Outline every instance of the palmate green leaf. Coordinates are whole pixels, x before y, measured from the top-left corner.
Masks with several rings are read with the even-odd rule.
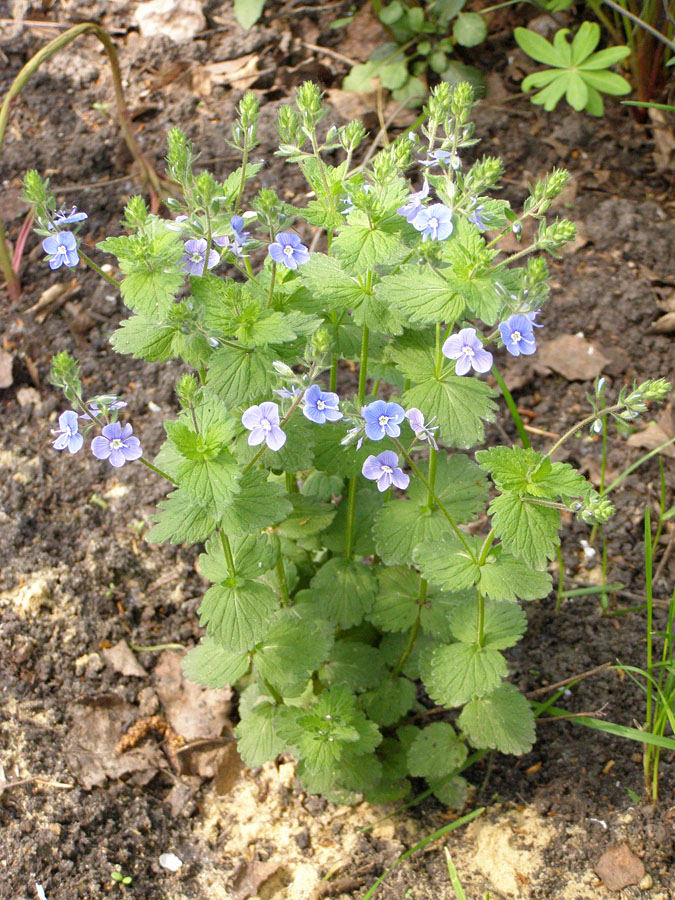
[[[277,732],[276,727],[284,710],[268,702],[261,702],[250,709],[240,710],[241,719],[235,730],[235,734],[238,740],[237,749],[245,764],[251,767],[257,767],[274,758],[285,749],[285,741]]]
[[[417,546],[413,553],[414,560],[427,580],[450,592],[457,592],[476,584],[480,576],[480,568],[474,560],[479,556],[483,541],[480,537],[465,535],[465,541],[474,556],[473,560],[466,546],[453,534],[449,534],[440,541],[429,541]]]
[[[204,594],[199,610],[201,626],[207,626],[207,635],[215,639],[228,652],[238,652],[250,650],[262,639],[268,630],[270,618],[279,607],[279,601],[273,590],[265,585],[248,580],[236,580],[215,585]]]
[[[368,717],[382,727],[388,727],[399,721],[410,709],[415,701],[416,691],[414,683],[404,677],[393,677],[389,675],[381,680],[376,687],[359,695],[359,703]]]
[[[524,612],[516,603],[486,600],[484,604],[483,646],[496,650],[506,649],[517,644],[526,630],[527,622]],[[458,604],[451,612],[449,618],[449,627],[455,640],[468,644],[474,643],[477,637],[476,628],[476,597]]]
[[[309,536],[320,533],[329,526],[335,517],[336,511],[334,505],[300,494],[292,494],[289,498],[293,508],[278,530],[281,536],[295,540],[301,540]]]
[[[218,517],[229,504],[239,488],[237,481],[239,468],[233,456],[227,451],[221,451],[214,459],[185,459],[178,468],[178,480],[185,491],[208,509],[214,517]]]
[[[384,659],[378,648],[357,641],[345,640],[338,640],[331,650],[330,657],[319,672],[318,677],[321,682],[332,686],[343,684],[353,691],[364,691],[377,686],[386,675],[386,669]]]
[[[351,561],[335,556],[322,566],[311,581],[312,594],[322,615],[334,622],[343,629],[358,625],[372,608],[377,584],[371,569],[362,563]]]
[[[508,673],[506,661],[499,651],[490,647],[480,647],[473,643],[458,642],[441,646],[433,652],[430,665],[422,674],[425,686],[430,697],[436,702],[450,708],[464,705],[476,696],[481,697],[491,693]]]
[[[159,502],[156,510],[152,516],[153,526],[145,536],[148,543],[162,543],[169,540],[172,544],[186,543],[191,544],[204,541],[216,530],[217,522],[206,504],[201,503],[185,489],[180,488],[168,494],[165,500]]]
[[[360,275],[382,264],[395,265],[401,262],[409,252],[401,240],[402,218],[394,213],[376,223],[371,223],[364,212],[357,210],[350,215],[348,224],[344,226],[338,236],[333,242],[331,250],[340,260],[345,271]]]
[[[384,277],[375,287],[375,295],[382,301],[400,312],[408,323],[434,324],[439,321],[451,324],[463,314],[465,304],[463,298],[457,294],[440,272],[428,266],[424,267],[407,265],[394,275]]]
[[[408,491],[408,498],[390,502],[379,511],[374,519],[373,529],[378,553],[388,565],[413,562],[413,548],[440,539],[451,531],[449,523],[438,507],[431,509],[428,504],[427,490],[418,480],[414,480]],[[436,493],[444,507],[457,524],[469,522],[484,507],[487,491],[485,480],[476,465],[464,455],[456,454],[448,457],[441,453],[438,458],[435,488]]]
[[[313,296],[323,301],[324,308],[341,311],[346,309],[358,307],[367,294],[360,282],[349,275],[343,268],[339,260],[319,253],[312,253],[308,262],[301,267],[299,272],[301,279]]]
[[[293,508],[281,486],[267,480],[267,473],[260,470],[252,469],[239,481],[239,490],[228,507],[221,514],[221,526],[228,535],[244,535],[253,533],[276,524],[284,519],[291,513]]]
[[[250,666],[249,654],[245,652],[228,652],[212,638],[205,636],[198,646],[188,651],[181,664],[184,675],[190,681],[212,689],[220,689],[230,685],[234,685],[248,670]]]
[[[526,698],[511,683],[504,683],[487,696],[472,700],[464,708],[458,719],[458,725],[475,748],[496,749],[503,753],[520,755],[530,751],[535,739],[534,716]]]
[[[550,573],[532,568],[521,560],[504,551],[501,547],[497,547],[488,556],[480,570],[478,589],[487,596],[497,600],[513,601],[517,599],[528,601],[546,597],[552,589],[552,578]]]
[[[467,449],[483,440],[485,422],[493,421],[496,405],[494,401],[495,393],[488,384],[475,378],[447,375],[441,381],[434,378],[411,387],[404,395],[405,406],[418,408],[423,412],[427,421],[435,416],[440,425],[440,439],[447,445]]]
[[[309,618],[298,616],[295,609],[286,609],[279,612],[269,631],[253,651],[253,664],[260,677],[275,688],[285,697],[293,697],[302,692],[313,672],[320,667],[330,651],[333,639],[332,632],[327,623],[322,621],[312,622]]]
[[[272,366],[274,358],[270,352],[262,348],[258,348],[254,351],[229,347],[222,347],[213,353],[207,375],[207,387],[216,394],[229,407],[236,407],[264,399],[270,392],[275,375]]]
[[[217,536],[207,542],[204,553],[199,556],[199,572],[205,578],[215,583],[223,581],[235,576],[241,579],[254,579],[273,568],[279,556],[279,541],[276,535],[265,534],[232,535],[228,538],[234,565],[234,571],[229,570],[221,536]]]
[[[142,316],[134,315],[121,322],[119,328],[111,335],[110,340],[111,346],[119,353],[131,355],[137,359],[144,359],[150,362],[164,362],[171,358],[175,355],[173,348],[174,338],[178,330],[178,326],[173,324],[158,324]]]
[[[371,555],[375,553],[375,541],[372,531],[373,520],[378,510],[382,509],[384,502],[383,494],[378,491],[373,482],[357,490],[353,529],[354,539],[353,548],[356,556],[362,557]],[[322,541],[326,547],[336,554],[344,551],[346,543],[349,500],[347,490],[344,495],[337,507],[337,513],[329,527],[322,536]]]
[[[492,517],[492,526],[506,549],[522,559],[533,568],[541,570],[545,568],[548,559],[553,559],[559,542],[560,512],[556,509],[539,505],[521,498],[516,493],[508,491],[496,496],[487,511]]]
[[[423,777],[436,780],[448,775],[461,766],[468,755],[467,747],[459,738],[453,727],[449,723],[437,722],[427,726],[416,735],[407,752],[407,766],[409,774],[415,777]]]
[[[386,632],[399,632],[408,631],[416,620],[419,609],[417,600],[420,592],[420,576],[413,570],[405,566],[389,565],[378,570],[378,587],[373,608],[368,615],[368,620],[379,629]]]
[[[451,238],[442,242],[441,251],[443,260],[450,265],[442,271],[451,289],[460,295],[474,315],[490,326],[495,324],[503,306],[503,298],[495,285],[504,283],[505,276],[509,274],[499,267],[493,269],[493,261],[496,254],[496,249],[488,249],[485,241],[476,225],[461,217],[457,222]]]

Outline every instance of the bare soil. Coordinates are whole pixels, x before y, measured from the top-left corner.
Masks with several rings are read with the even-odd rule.
[[[145,364],[113,354],[107,340],[125,313],[120,298],[90,272],[46,270],[38,240],[30,237],[23,263],[23,295],[15,306],[2,293],[2,349],[12,357],[11,385],[1,390],[0,467],[0,899],[38,897],[40,884],[49,900],[89,900],[120,891],[137,900],[359,897],[400,853],[455,815],[432,800],[360,833],[390,810],[336,807],[302,793],[289,759],[239,773],[235,756],[222,741],[212,771],[198,753],[178,775],[170,759],[170,733],[148,732],[126,763],[114,751],[115,738],[140,717],[156,715],[173,725],[195,698],[172,711],[171,656],[140,651],[135,675],[110,651],[119,644],[195,643],[200,635],[196,613],[204,585],[194,567],[197,549],[149,546],[142,538],[164,486],[131,465],[118,472],[91,457],[53,453],[48,441],[62,402],[46,380],[52,354],[65,348],[79,359],[87,393],[121,393],[148,456],[162,443],[162,421],[176,406],[172,391],[178,367]],[[599,121],[565,108],[548,116],[520,96],[514,73],[523,64],[505,31],[497,28],[486,52],[470,54],[490,71],[488,97],[476,109],[477,152],[502,156],[506,165],[506,195],[521,201],[530,183],[556,165],[570,169],[573,183],[556,212],[578,222],[581,236],[569,253],[552,263],[552,298],[542,315],[541,356],[507,361],[507,379],[529,425],[560,434],[584,411],[592,378],[558,373],[576,362],[555,340],[578,333],[602,358],[611,393],[634,380],[673,375],[673,334],[652,331],[653,322],[675,306],[675,194],[663,126],[637,126],[626,109],[612,103]],[[608,847],[627,843],[647,874],[620,897],[662,900],[674,897],[675,754],[663,753],[660,805],[640,803],[642,779],[640,746],[566,721],[542,720],[533,752],[521,758],[494,756],[467,772],[475,790],[468,809],[485,804],[487,813],[447,840],[469,897],[599,899],[614,896],[593,871]],[[228,1],[206,4],[206,28],[188,43],[139,36],[132,19],[136,2],[15,1],[9,14],[67,25],[93,18],[115,31],[135,132],[146,156],[161,169],[167,129],[178,124],[194,142],[204,164],[222,178],[236,162],[225,140],[243,86],[239,82],[203,84],[206,64],[257,56],[251,87],[262,99],[260,183],[301,204],[306,190],[294,171],[274,156],[276,111],[301,81],[312,77],[328,91],[335,122],[346,108],[338,90],[348,65],[313,46],[358,52],[329,25],[349,8],[348,2],[322,6],[270,3],[261,24],[244,33],[234,21]],[[13,242],[25,214],[18,183],[29,166],[50,175],[61,200],[87,210],[89,247],[115,230],[125,199],[142,189],[114,120],[110,74],[95,39],[86,37],[41,67],[14,105],[2,155],[0,210]],[[609,581],[624,584],[604,614],[597,596],[570,600],[556,613],[554,597],[530,605],[528,636],[509,654],[512,680],[528,693],[608,662],[645,665],[645,612],[618,613],[643,597],[642,516],[646,502],[657,513],[662,461],[668,506],[673,504],[673,454],[650,459],[615,491],[617,514],[606,529]],[[605,670],[572,688],[566,707],[628,725],[644,721],[643,695],[629,679]],[[438,844],[399,866],[379,891],[382,898],[453,898]],[[22,64],[57,32],[23,24],[0,32],[0,87],[4,93]],[[610,439],[608,482],[650,448],[674,435],[671,406],[658,414],[658,435]],[[582,552],[588,531],[569,521],[564,532],[565,587],[599,583],[598,559]],[[600,442],[583,438],[568,453],[597,484],[600,474]],[[674,586],[675,554],[655,584],[656,597],[666,599]],[[664,528],[656,564],[673,543],[675,519]],[[175,875],[160,864],[159,855],[172,852],[183,862]],[[49,306],[33,308],[57,282],[65,289]],[[491,438],[514,433],[506,414]],[[113,869],[133,877],[127,888],[111,881]],[[367,103],[360,109],[370,127],[378,120]],[[656,629],[664,629],[666,610],[659,608]],[[237,717],[224,698],[220,712]]]

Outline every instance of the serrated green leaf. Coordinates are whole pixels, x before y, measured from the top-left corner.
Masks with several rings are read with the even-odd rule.
[[[319,668],[331,649],[332,635],[326,627],[322,627],[325,623],[314,623],[297,615],[293,608],[281,611],[262,641],[256,646],[253,655],[253,664],[259,675],[286,697],[293,697],[302,691],[312,673]]]
[[[483,646],[495,650],[503,650],[515,645],[521,638],[527,627],[526,615],[516,603],[485,600],[483,610]],[[456,606],[449,616],[449,627],[455,640],[468,644],[476,642],[476,618],[477,602],[475,597]]]
[[[492,692],[507,675],[507,666],[503,655],[496,649],[460,642],[442,646],[435,650],[431,659],[430,672],[423,672],[426,690],[434,701],[450,708],[461,706],[477,696],[482,697]]]
[[[454,639],[449,627],[450,617],[459,604],[469,600],[475,605],[476,599],[475,589],[471,588],[458,592],[450,593],[442,591],[433,585],[428,585],[427,600],[421,611],[420,620],[422,631],[432,638],[444,643],[449,643]]]
[[[432,787],[434,796],[443,804],[457,810],[461,810],[465,805],[468,799],[469,785],[465,778],[459,776],[438,783],[433,781],[429,784]]]
[[[150,543],[161,543],[168,540],[173,544],[186,543],[190,544],[203,541],[213,533],[217,526],[216,520],[206,505],[200,502],[182,487],[168,494],[165,500],[159,502],[152,516],[153,526],[144,537]]]
[[[284,740],[278,735],[275,727],[279,714],[279,708],[267,702],[262,702],[242,714],[240,709],[241,720],[235,729],[235,734],[238,740],[237,748],[245,764],[251,767],[256,767],[274,758],[284,750]]]
[[[174,356],[173,343],[177,330],[177,326],[170,324],[157,324],[142,316],[135,315],[122,321],[119,328],[110,336],[110,345],[119,353],[132,355],[135,359],[144,359],[150,362],[164,362]]]
[[[542,464],[544,459],[543,455],[529,448],[503,446],[477,451],[475,455],[478,464],[484,469],[489,472],[498,490],[510,490],[523,493],[528,490],[531,475]],[[547,457],[549,473],[552,465]]]
[[[371,569],[360,562],[350,561],[337,556],[327,561],[318,571],[311,582],[313,595],[322,614],[339,625],[343,629],[358,625],[372,608],[377,585]]]
[[[429,635],[423,634],[418,636],[412,649],[403,666],[402,673],[412,680],[418,680],[420,676],[420,670],[424,665],[424,661],[429,659],[434,650],[439,646],[439,642]],[[388,665],[393,668],[397,665],[407,647],[409,635],[403,632],[385,634],[379,645],[379,649],[385,658]]]
[[[368,293],[359,281],[348,274],[337,259],[318,253],[311,253],[309,262],[302,266],[299,273],[303,282],[314,296],[322,300],[329,309],[342,310],[358,307]]]
[[[383,507],[384,498],[374,484],[357,490],[356,496],[353,526],[353,532],[354,538],[353,549],[356,556],[361,557],[372,555],[375,551],[375,542],[372,532],[372,525],[375,514]],[[337,513],[329,527],[322,536],[322,541],[327,548],[336,554],[345,550],[348,515],[349,499],[346,492],[337,507]]]
[[[503,300],[497,285],[503,283],[508,273],[504,269],[494,267],[495,249],[487,247],[485,240],[476,225],[462,217],[457,220],[452,236],[441,243],[442,259],[449,265],[442,271],[451,289],[463,297],[467,305],[475,315],[488,325],[494,325],[502,310]]]
[[[231,652],[251,650],[266,634],[270,617],[279,607],[279,601],[274,591],[265,585],[248,580],[231,583],[223,583],[212,586],[204,595],[199,611],[201,625],[207,627],[207,634],[217,640],[223,648]]]
[[[336,513],[335,507],[331,504],[323,502],[317,499],[300,494],[292,494],[289,498],[294,508],[279,528],[279,534],[288,538],[299,540],[321,532],[330,525]]]
[[[543,506],[524,500],[512,492],[504,492],[493,500],[488,511],[492,518],[492,526],[506,549],[536,569],[544,569],[548,559],[554,558],[559,541],[560,514],[557,509]]]
[[[468,755],[466,746],[459,738],[453,727],[449,723],[437,722],[427,726],[416,735],[407,753],[407,764],[409,773],[415,777],[423,777],[436,780],[448,775],[460,767]]]
[[[534,716],[527,700],[513,684],[505,683],[487,696],[473,700],[465,706],[458,720],[458,724],[474,747],[496,749],[503,753],[520,755],[530,751],[535,739]]]
[[[376,687],[359,695],[359,703],[368,717],[382,727],[388,727],[399,721],[411,708],[415,700],[416,691],[414,683],[406,678],[387,676]]]
[[[528,601],[546,597],[552,590],[552,579],[550,573],[536,570],[500,548],[496,548],[488,556],[485,562],[480,568],[478,587],[482,593],[496,600],[513,601],[517,599]]]
[[[253,468],[239,481],[239,490],[228,507],[221,512],[221,525],[227,534],[244,535],[253,533],[276,524],[284,519],[291,513],[293,508],[281,486],[267,480],[267,473]]]
[[[178,479],[183,489],[211,512],[215,518],[228,506],[238,489],[237,479],[239,471],[235,458],[227,451],[221,451],[214,459],[186,460],[182,462],[178,470]]]
[[[466,545],[453,534],[448,534],[443,540],[426,542],[417,546],[413,553],[414,561],[428,580],[449,592],[457,592],[476,584],[480,576],[480,568],[475,561],[479,557],[483,541],[479,537],[467,535],[465,539]]]
[[[373,608],[368,615],[368,620],[382,631],[388,632],[407,631],[413,626],[419,610],[418,601],[420,590],[420,576],[407,566],[390,566],[378,570],[378,587]]]
[[[254,579],[268,571],[275,565],[279,555],[279,540],[275,535],[265,534],[252,534],[248,535],[232,535],[228,538],[233,562],[233,571],[229,570],[221,536],[215,537],[207,542],[204,553],[199,556],[199,571],[202,576],[215,583],[223,581],[235,576],[241,579]]]
[[[384,303],[389,304],[403,314],[407,323],[434,324],[439,321],[452,323],[462,315],[465,306],[463,298],[456,293],[441,273],[428,266],[424,267],[409,265],[404,267],[394,275],[385,277],[376,285],[375,293]]]
[[[336,642],[332,649],[330,657],[318,674],[320,681],[330,685],[344,684],[353,691],[363,691],[376,686],[386,674],[384,659],[378,649],[369,645],[357,641],[347,640],[341,640]]]
[[[482,441],[484,437],[484,423],[493,420],[496,407],[494,400],[495,392],[488,384],[475,378],[449,375],[440,381],[435,379],[415,385],[405,392],[404,401],[408,408],[413,407],[419,408],[424,414],[427,421],[436,416],[440,426],[440,438],[447,445],[468,448]]]
[[[188,651],[181,664],[184,675],[188,680],[212,689],[218,689],[234,684],[249,670],[250,660],[247,652],[228,652],[212,638],[205,636],[198,646]]]
[[[258,348],[254,351],[242,350],[232,347],[222,347],[213,353],[207,375],[207,387],[212,391],[229,407],[243,406],[253,401],[264,399],[270,392],[273,381],[272,355],[269,351]]]
[[[376,223],[371,223],[364,212],[357,210],[350,215],[348,223],[333,242],[331,249],[341,261],[344,270],[359,275],[382,264],[395,265],[404,259],[408,251],[402,241],[400,232],[403,220],[394,214]]]

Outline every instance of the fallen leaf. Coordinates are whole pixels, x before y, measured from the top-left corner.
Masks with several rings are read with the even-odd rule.
[[[120,755],[116,754],[116,747],[125,729],[137,714],[133,706],[115,695],[107,695],[78,702],[72,706],[71,715],[72,722],[66,742],[66,756],[69,769],[80,784],[87,790],[105,784],[107,779],[118,779],[126,775],[140,774],[147,783],[161,768],[166,770],[167,766],[159,747],[148,743]]]
[[[0,389],[7,388],[11,386],[13,382],[13,375],[12,371],[13,365],[13,356],[6,351],[0,349]]]
[[[540,363],[547,366],[568,380],[591,380],[600,374],[609,361],[595,346],[578,335],[564,335],[549,341],[540,341],[538,356]]]
[[[214,691],[188,681],[184,677],[181,666],[183,654],[173,651],[165,651],[160,656],[153,674],[157,693],[165,712],[166,718],[174,730],[189,742],[201,739],[219,738],[225,730],[231,731],[231,725],[228,718],[233,694],[230,687]]]
[[[671,333],[675,332],[675,311],[671,311],[662,316],[652,324],[649,330],[650,332],[661,333]]]
[[[603,855],[594,870],[609,890],[619,891],[628,886],[639,883],[644,876],[645,870],[643,863],[631,850],[626,843],[609,848]]]
[[[373,11],[371,4],[364,4],[346,28],[340,43],[340,52],[344,55],[360,62],[365,62],[376,48],[387,42],[389,38],[382,24]]]
[[[145,669],[141,666],[136,657],[124,639],[122,639],[112,647],[107,649],[102,649],[102,656],[115,672],[124,676],[144,677],[148,674]]]
[[[247,898],[258,897],[260,887],[281,868],[281,861],[272,859],[265,862],[255,860],[245,864],[236,877],[232,896],[233,900],[247,900]]]
[[[644,429],[629,436],[626,442],[628,446],[634,447],[647,450],[654,450],[675,437],[673,433],[672,421],[670,429],[660,421],[655,422],[653,421],[648,423]],[[662,449],[660,453],[671,458],[675,458],[675,444],[670,444]]]
[[[249,54],[240,58],[211,63],[203,66],[197,66],[191,73],[191,81],[193,90],[202,96],[210,96],[213,85],[223,85],[236,83],[237,90],[247,90],[259,77],[258,67],[259,55],[255,54]]]

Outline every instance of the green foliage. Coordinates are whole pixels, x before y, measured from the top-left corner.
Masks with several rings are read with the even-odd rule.
[[[533,103],[543,105],[547,111],[553,110],[564,94],[569,105],[578,111],[584,110],[595,116],[601,116],[604,111],[602,94],[621,95],[629,93],[632,87],[625,78],[608,69],[631,54],[629,46],[617,46],[594,52],[600,40],[600,27],[597,23],[583,22],[570,45],[567,39],[570,29],[560,29],[555,35],[552,43],[529,29],[515,28],[514,35],[520,47],[535,60],[551,68],[530,74],[522,82],[522,90],[539,89],[531,98]]]

